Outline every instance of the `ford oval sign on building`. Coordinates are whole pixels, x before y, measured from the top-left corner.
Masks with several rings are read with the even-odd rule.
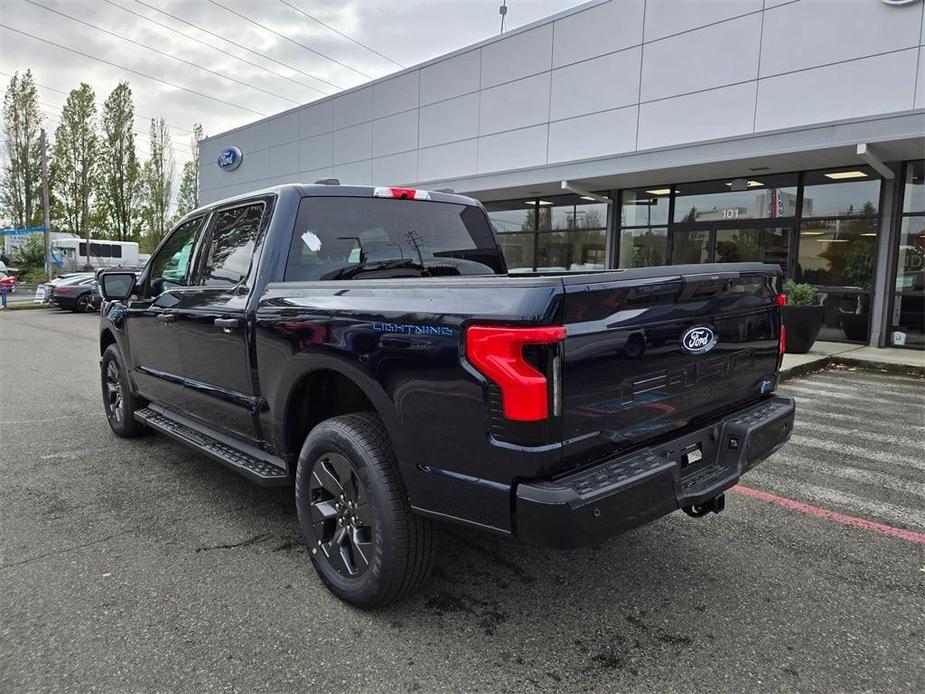
[[[243,152],[238,147],[229,147],[222,151],[217,160],[217,164],[222,170],[229,171],[233,171],[239,167],[243,159]]]
[[[681,344],[683,349],[688,352],[694,354],[704,353],[709,351],[717,344],[717,338],[714,332],[711,328],[704,326],[697,326],[686,331],[681,338]]]

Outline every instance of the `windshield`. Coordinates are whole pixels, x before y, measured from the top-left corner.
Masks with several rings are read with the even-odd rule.
[[[285,276],[286,282],[333,279],[449,276],[505,273],[505,266],[484,211],[476,206],[428,201],[348,197],[307,197],[302,199],[294,230]]]

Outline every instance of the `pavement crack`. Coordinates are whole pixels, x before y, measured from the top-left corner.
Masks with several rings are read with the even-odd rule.
[[[45,553],[11,563],[0,565],[0,570],[23,565],[49,557],[68,553],[80,549],[102,543],[114,538],[125,534],[124,532],[114,534],[85,543],[76,545],[59,550]]]
[[[200,547],[195,548],[196,553],[214,550],[231,549],[250,546],[264,541],[272,537],[270,534],[259,534],[237,543]]]

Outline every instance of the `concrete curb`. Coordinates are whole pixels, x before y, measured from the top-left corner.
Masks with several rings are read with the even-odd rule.
[[[872,371],[881,371],[894,374],[907,375],[921,378],[925,378],[925,369],[911,364],[900,364],[863,359],[859,359],[838,355],[825,355],[811,361],[781,370],[779,380],[784,381],[817,372],[833,366],[847,366]]]

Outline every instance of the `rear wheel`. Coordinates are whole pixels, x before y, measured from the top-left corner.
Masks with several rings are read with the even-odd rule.
[[[92,300],[92,298],[88,292],[79,297],[76,301],[74,309],[75,312],[91,312],[95,311]]]
[[[124,366],[124,362],[118,347],[114,344],[106,348],[101,361],[101,379],[103,402],[109,425],[114,433],[122,437],[132,437],[140,435],[146,431],[145,427],[134,418],[135,411],[144,407],[144,403],[131,389]]]
[[[381,607],[397,601],[423,584],[430,570],[433,551],[433,530],[431,522],[412,513],[398,469],[392,444],[380,419],[372,413],[358,413],[331,418],[316,426],[307,437],[300,454],[296,476],[296,503],[300,527],[314,566],[327,587],[342,600],[362,608]]]

